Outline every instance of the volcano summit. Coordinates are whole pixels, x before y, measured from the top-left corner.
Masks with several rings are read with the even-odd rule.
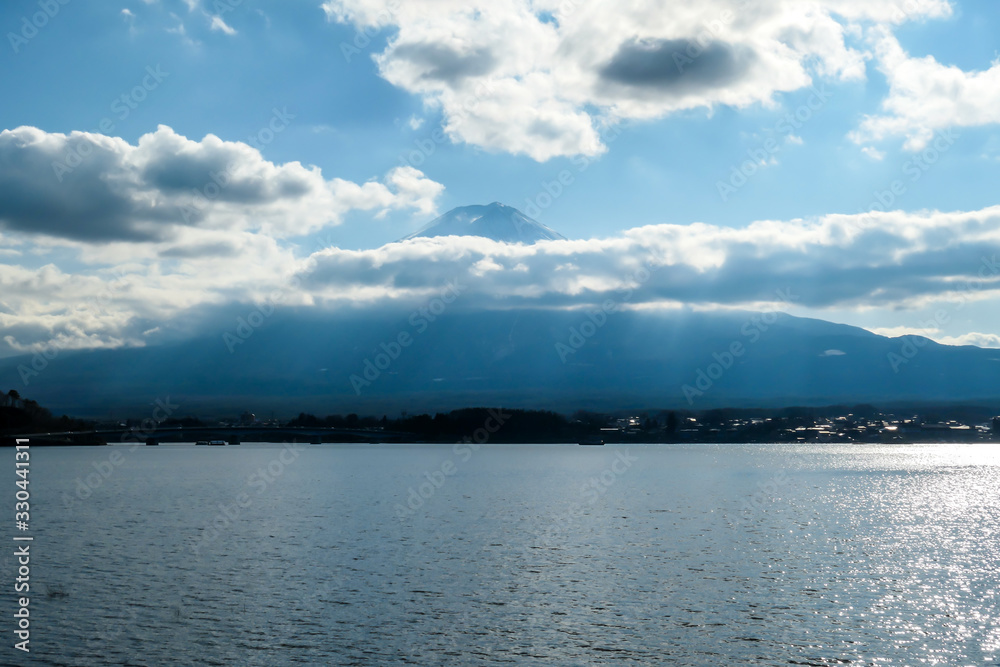
[[[406,240],[422,237],[463,236],[479,236],[506,243],[516,243],[533,244],[539,241],[556,240],[566,240],[564,236],[528,217],[515,208],[495,202],[488,205],[474,205],[455,208],[436,219],[420,230],[402,239]]]

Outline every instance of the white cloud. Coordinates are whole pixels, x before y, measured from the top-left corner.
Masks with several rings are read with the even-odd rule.
[[[435,210],[435,200],[444,188],[410,166],[391,169],[383,182],[371,181],[361,184],[336,178],[327,181],[318,167],[306,167],[297,162],[279,165],[266,161],[257,149],[240,142],[226,142],[210,134],[200,141],[188,139],[161,125],[156,131],[142,136],[135,147],[120,139],[84,132],[58,135],[26,126],[0,132],[0,227],[40,235],[86,242],[128,241],[173,242],[187,228],[220,231],[262,232],[276,238],[308,234],[327,225],[337,225],[350,210],[382,211],[412,209],[426,216]]]
[[[421,300],[452,279],[462,282],[467,308],[579,307],[621,297],[631,287],[629,307],[788,308],[777,294],[792,291],[795,306],[820,317],[824,310],[924,308],[938,302],[971,304],[1000,299],[1000,206],[972,212],[895,212],[826,216],[811,220],[759,221],[737,229],[706,224],[658,224],[630,229],[610,238],[509,245],[475,237],[418,238],[364,251],[330,247],[308,254],[299,237],[340,222],[350,211],[367,211],[374,217],[388,210],[409,210],[429,219],[443,187],[409,166],[393,169],[382,180],[363,183],[325,178],[318,168],[267,162],[255,148],[209,135],[197,142],[162,126],[132,145],[120,139],[84,133],[57,134],[26,127],[0,133],[0,244],[21,254],[4,256],[0,265],[0,321],[9,351],[53,341],[67,348],[144,344],[150,330],[170,331],[185,312],[255,301],[279,289],[285,304],[327,308],[366,308]],[[51,166],[86,146],[88,156],[59,182]],[[658,267],[646,281],[635,277],[648,266]]]
[[[941,332],[939,328],[916,328],[908,326],[896,326],[894,327],[889,327],[871,328],[870,331],[879,335],[892,338],[915,335],[930,338],[934,337]]]
[[[395,201],[390,205],[394,208],[411,208],[428,217],[437,211],[437,198],[444,192],[444,186],[425,177],[421,171],[409,166],[402,166],[394,169],[387,175],[386,183],[395,189]],[[382,211],[387,211],[389,207],[385,207]]]
[[[971,332],[955,336],[943,335],[940,329],[935,327],[923,328],[916,328],[905,326],[883,328],[874,328],[870,330],[874,333],[888,337],[921,336],[933,340],[943,345],[962,346],[970,345],[985,348],[1000,348],[1000,335],[989,333]]]
[[[947,345],[954,345],[958,346],[971,345],[986,348],[1000,348],[1000,334],[971,332],[958,336],[947,336],[936,338],[937,342]]]
[[[885,158],[885,153],[873,147],[869,146],[862,147],[862,153],[871,159],[875,161],[881,161]]]
[[[237,34],[237,31],[226,23],[219,15],[209,16],[210,20],[210,29],[214,31],[220,31],[230,36]]]
[[[965,71],[957,67],[943,65],[932,56],[915,58],[906,53],[892,35],[884,31],[876,31],[876,51],[879,69],[887,78],[890,88],[888,96],[881,105],[882,113],[864,118],[858,131],[851,134],[852,140],[861,143],[899,136],[906,137],[904,148],[912,151],[923,150],[936,131],[948,128],[981,126],[1000,123],[1000,60],[993,61],[990,68],[982,71]]]
[[[174,27],[170,27],[163,29],[169,34],[175,34],[181,37],[182,41],[192,47],[197,47],[200,43],[188,36],[186,27],[181,19],[171,11],[170,17],[177,21],[177,25]]]
[[[290,239],[339,223],[351,211],[411,210],[424,217],[432,215],[443,187],[412,167],[394,167],[381,182],[356,183],[341,179],[325,179],[319,169],[294,163],[279,165],[264,160],[259,151],[243,143],[223,141],[212,135],[194,142],[163,126],[131,145],[120,139],[88,133],[55,134],[28,127],[0,132],[0,291],[5,305],[0,310],[0,328],[12,339],[5,342],[7,350],[18,350],[48,342],[66,349],[143,344],[145,333],[188,309],[251,300],[287,283],[302,264]],[[38,269],[19,265],[31,256],[53,262]],[[285,303],[310,303],[309,294],[293,294]],[[71,163],[69,171],[52,167]]]
[[[381,75],[391,83],[420,96],[443,111],[445,129],[453,140],[501,151],[524,154],[541,161],[560,155],[597,155],[605,150],[598,130],[625,119],[652,119],[683,110],[775,104],[775,94],[806,88],[816,76],[845,80],[865,78],[865,54],[849,45],[867,24],[892,25],[909,20],[950,15],[951,7],[945,0],[915,0],[901,5],[897,0],[822,0],[806,3],[789,0],[751,4],[738,0],[710,0],[692,5],[674,3],[667,12],[661,3],[596,0],[410,0],[327,0],[322,6],[329,19],[361,27],[396,28],[385,51],[375,56]]]
[[[313,254],[303,278],[315,300],[332,304],[367,302],[375,295],[388,300],[419,295],[456,276],[467,282],[483,307],[526,305],[562,307],[598,303],[616,292],[624,275],[631,275],[643,264],[660,267],[632,303],[738,306],[775,302],[778,291],[791,289],[797,296],[796,305],[816,309],[839,307],[915,307],[927,300],[975,301],[1000,296],[1000,268],[995,261],[1000,247],[1000,206],[972,213],[884,213],[873,217],[833,215],[810,221],[761,221],[739,229],[700,224],[648,226],[629,230],[615,238],[541,243],[533,246],[508,245],[474,237],[419,239],[359,252],[332,248]]]

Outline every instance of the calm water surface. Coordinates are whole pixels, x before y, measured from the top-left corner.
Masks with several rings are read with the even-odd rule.
[[[671,664],[676,665],[1000,665],[1000,448],[988,445],[644,446],[487,446],[478,451],[442,446],[365,445],[200,447],[167,444],[159,447],[32,449],[32,654],[22,664],[97,665]],[[10,583],[16,568],[10,547],[0,561]],[[11,585],[4,584],[6,609],[12,609]],[[14,625],[5,613],[8,642]]]

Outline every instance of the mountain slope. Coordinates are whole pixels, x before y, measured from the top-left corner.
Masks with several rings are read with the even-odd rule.
[[[599,324],[580,311],[519,311],[447,312],[430,322],[401,315],[325,316],[280,310],[230,353],[221,333],[171,346],[61,354],[24,388],[16,370],[27,358],[0,361],[0,382],[29,394],[56,411],[85,416],[148,410],[155,399],[168,396],[186,412],[252,411],[288,415],[302,411],[368,414],[442,410],[472,405],[499,405],[560,410],[671,407],[698,409],[731,405],[795,405],[868,402],[983,400],[999,398],[1000,351],[969,347],[949,347],[922,338],[890,339],[853,327],[777,314],[767,326],[745,314],[621,312],[612,314]],[[397,343],[405,332],[408,346]]]
[[[531,244],[545,240],[566,240],[563,236],[538,222],[526,216],[515,208],[495,202],[488,205],[474,205],[455,208],[436,219],[420,230],[400,240],[405,240],[422,237],[459,236],[479,236],[507,243],[520,243]]]

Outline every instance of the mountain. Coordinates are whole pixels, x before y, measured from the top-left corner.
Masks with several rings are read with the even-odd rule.
[[[183,414],[238,414],[246,409],[265,415],[291,416],[300,412],[378,414],[435,411],[478,405],[539,408],[566,412],[576,409],[672,408],[699,409],[728,406],[777,406],[867,402],[875,404],[999,400],[1000,350],[940,345],[922,337],[886,338],[858,328],[780,314],[762,318],[759,313],[660,313],[625,311],[600,316],[582,311],[448,311],[432,319],[406,314],[324,315],[291,309],[279,310],[237,344],[224,342],[224,331],[171,346],[61,353],[23,387],[17,366],[31,367],[31,357],[0,359],[0,386],[15,387],[56,411],[83,417],[148,413],[154,400],[170,397]]]
[[[422,237],[458,236],[479,236],[506,243],[520,243],[531,244],[545,240],[566,240],[563,236],[538,222],[526,216],[517,209],[497,202],[486,205],[474,205],[455,208],[436,219],[420,230],[400,240]]]

